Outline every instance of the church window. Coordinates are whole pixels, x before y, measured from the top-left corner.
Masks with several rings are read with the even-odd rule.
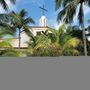
[[[41,35],[41,32],[37,32],[37,35]]]

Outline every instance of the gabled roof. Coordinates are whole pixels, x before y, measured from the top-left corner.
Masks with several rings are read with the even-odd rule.
[[[40,26],[29,26],[32,28],[48,28],[48,26],[44,27]]]

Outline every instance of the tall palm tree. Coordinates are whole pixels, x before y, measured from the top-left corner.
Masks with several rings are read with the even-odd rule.
[[[15,13],[13,10],[10,14],[12,18],[12,22],[11,22],[14,27],[18,29],[19,33],[19,44],[18,48],[20,49],[21,43],[21,34],[22,30],[26,32],[24,33],[31,34],[30,31],[31,27],[29,25],[30,23],[34,24],[35,23],[33,19],[30,17],[25,17],[27,16],[27,12],[23,9],[18,13]]]
[[[8,0],[1,0],[0,1],[0,3],[4,9],[4,10],[8,10],[8,6],[6,1]],[[11,3],[15,4],[16,0],[9,0]]]
[[[61,6],[63,6],[63,8],[60,12],[59,10],[58,18],[59,22],[63,17],[63,20],[67,23],[72,23],[74,16],[76,13],[77,8],[79,5],[78,21],[79,19],[80,26],[81,26],[83,31],[83,35],[84,49],[85,56],[87,56],[87,52],[86,41],[85,33],[84,20],[84,13],[83,6],[84,4],[88,6],[89,8],[90,6],[90,0],[57,0],[55,1],[56,3],[56,10],[60,9]]]

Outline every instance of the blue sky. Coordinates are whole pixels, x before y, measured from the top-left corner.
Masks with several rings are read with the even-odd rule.
[[[24,10],[28,11],[28,16],[31,16],[35,21],[37,26],[39,23],[39,18],[42,16],[42,12],[39,8],[40,5],[41,7],[44,3],[46,9],[49,11],[46,13],[45,14],[48,19],[48,21],[49,25],[53,27],[58,28],[60,24],[58,25],[56,21],[57,15],[55,11],[55,0],[17,0],[17,2],[15,6],[11,5],[9,1],[10,0],[7,0],[7,2],[10,8],[10,10],[13,10],[17,12],[21,10],[22,9],[26,9]],[[84,5],[85,10],[84,8],[85,16],[85,23],[86,21],[85,25],[87,28],[88,25],[87,20],[90,19],[90,8],[89,8],[85,6]],[[77,18],[77,14],[74,19],[74,25],[77,25],[78,23]],[[3,12],[4,12],[2,8],[0,6],[0,11]],[[77,10],[78,12],[78,9]]]
[[[35,20],[37,26],[38,24],[38,22],[40,18],[42,15],[42,10],[38,7],[41,6],[44,4],[46,9],[49,11],[45,13],[45,15],[48,19],[48,24],[51,26],[56,26],[52,24],[57,23],[55,22],[56,20],[55,9],[55,5],[54,0],[28,0],[27,2],[24,0],[22,0],[23,4],[22,2],[21,4],[21,0],[19,0],[20,3],[17,3],[17,7],[16,5],[17,9],[16,8],[17,12],[19,9],[19,11],[24,8],[28,11],[29,15]]]

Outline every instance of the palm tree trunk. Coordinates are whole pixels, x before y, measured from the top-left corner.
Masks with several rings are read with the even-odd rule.
[[[79,15],[81,27],[83,31],[82,30],[83,34],[82,32],[83,35],[83,39],[84,47],[84,53],[86,57],[87,55],[87,47],[86,40],[86,36],[84,24],[84,12],[83,7],[83,3],[81,2],[80,9],[80,11]]]
[[[19,28],[19,44],[18,48],[20,51],[21,43],[21,31],[20,33],[21,30]]]
[[[83,31],[83,37],[84,49],[84,53],[86,57],[87,55],[87,49],[86,38],[85,31],[84,22],[81,26]]]

